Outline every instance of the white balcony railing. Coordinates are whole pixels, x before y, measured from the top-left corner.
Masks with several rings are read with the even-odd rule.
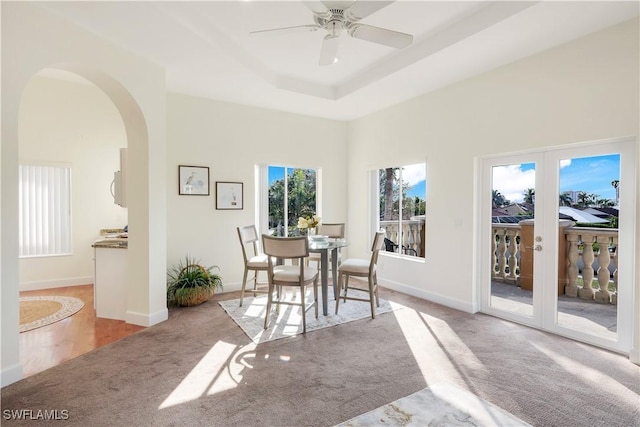
[[[399,221],[380,221],[380,227],[386,231],[385,237],[397,244],[401,241],[399,235],[403,235],[402,243],[404,247],[403,253],[408,254],[416,255],[419,257],[424,257],[425,249],[425,219],[420,217],[402,221],[402,230],[400,230]]]

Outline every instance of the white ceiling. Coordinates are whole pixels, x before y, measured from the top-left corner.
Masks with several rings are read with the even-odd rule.
[[[259,30],[314,24],[312,12],[308,6],[299,1],[156,1],[134,2],[123,1],[41,2],[41,6],[128,50],[165,67],[167,91],[339,120],[351,120],[585,35],[633,18],[639,15],[639,1],[548,1],[536,2],[514,1],[395,1],[360,21],[364,24],[386,28],[414,35],[413,44],[400,50],[353,38],[344,32],[339,38],[338,63],[328,66],[317,65],[325,30],[255,36],[248,33]]]

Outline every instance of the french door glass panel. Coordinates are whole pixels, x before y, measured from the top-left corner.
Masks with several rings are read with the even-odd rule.
[[[534,258],[531,249],[525,247],[525,237],[528,245],[532,246],[535,213],[534,207],[536,180],[536,164],[532,160],[514,163],[491,165],[491,201],[492,215],[490,248],[492,269],[490,283],[490,305],[493,309],[532,318],[534,314],[533,305],[533,290]]]
[[[530,154],[488,159],[483,160],[483,217],[482,246],[491,257],[481,254],[483,272],[481,302],[484,312],[537,327],[575,339],[619,351],[630,351],[632,334],[634,253],[636,230],[634,211],[637,194],[635,184],[636,140],[625,138]],[[534,204],[530,210],[525,200]],[[517,209],[512,202],[521,202]]]
[[[565,255],[566,273],[559,280],[564,280],[564,286],[559,286],[556,303],[557,311],[557,326],[607,340],[616,341],[618,316],[617,301],[617,258],[619,209],[620,201],[618,189],[620,181],[620,153],[613,153],[605,155],[580,157],[564,157],[557,160],[559,180],[559,213],[561,218],[566,216],[577,225],[560,231],[560,244]]]

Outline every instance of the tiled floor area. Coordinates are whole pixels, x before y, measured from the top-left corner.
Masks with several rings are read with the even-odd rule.
[[[615,339],[617,328],[617,306],[583,299],[564,296],[558,296],[558,324],[609,338]],[[532,314],[532,291],[522,290],[519,286],[493,281],[492,286],[492,304],[498,308],[524,314]]]

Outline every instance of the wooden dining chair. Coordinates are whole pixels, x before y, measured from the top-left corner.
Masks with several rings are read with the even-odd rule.
[[[268,258],[268,282],[269,286],[264,328],[268,329],[272,304],[276,304],[279,313],[279,305],[287,305],[300,306],[302,311],[303,333],[306,333],[306,312],[315,305],[315,317],[318,318],[318,274],[317,269],[306,266],[305,259],[309,255],[308,240],[306,236],[292,237],[275,237],[264,234],[262,238],[264,251]],[[299,302],[286,300],[282,287],[297,287],[300,291]],[[307,305],[305,295],[305,287],[311,284],[313,285],[314,301]],[[275,298],[273,292],[277,290]]]
[[[268,289],[259,289],[258,275],[260,271],[268,271],[267,256],[259,251],[259,239],[255,225],[248,225],[250,226],[237,227],[238,236],[241,244],[244,262],[244,273],[239,306],[242,306],[247,282],[248,272],[253,271],[253,291],[254,297],[259,293],[266,293]]]
[[[370,302],[372,319],[376,318],[375,317],[374,296],[375,298],[376,306],[379,307],[379,301],[377,277],[376,271],[378,255],[381,248],[384,243],[385,231],[377,231],[374,237],[371,251],[372,251],[370,259],[347,259],[338,267],[338,290],[339,294],[336,298],[336,306],[335,313],[338,314],[340,299],[344,302],[347,300],[352,300]],[[351,276],[356,277],[367,277],[367,290],[356,286],[350,286],[349,280]],[[368,299],[360,296],[348,296],[349,288],[366,292],[370,295]]]

